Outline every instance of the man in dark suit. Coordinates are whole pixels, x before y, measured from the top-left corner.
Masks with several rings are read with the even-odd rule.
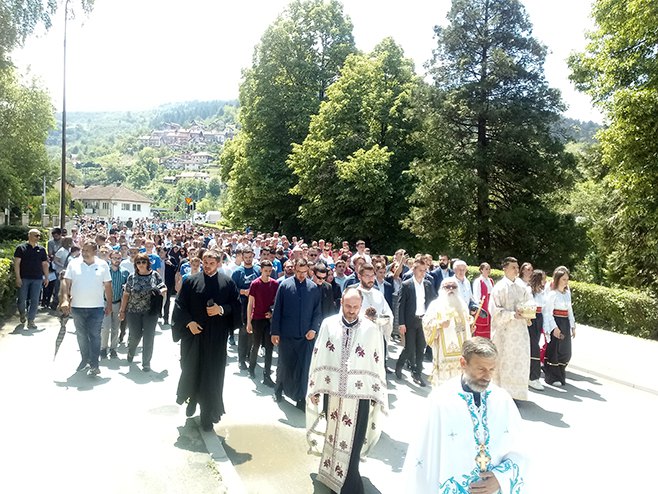
[[[413,381],[423,387],[427,384],[422,375],[422,366],[424,351],[426,344],[422,326],[422,318],[431,301],[436,297],[436,293],[430,281],[425,278],[427,267],[421,259],[415,259],[413,267],[413,277],[403,282],[401,287],[399,312],[400,334],[405,336],[405,346],[397,362],[395,372],[398,379],[402,379],[402,369],[407,359],[411,362]]]
[[[447,254],[439,254],[439,267],[431,271],[430,274],[433,279],[433,288],[437,294],[442,281],[447,278],[454,276],[454,271],[450,267],[450,262],[449,258]]]

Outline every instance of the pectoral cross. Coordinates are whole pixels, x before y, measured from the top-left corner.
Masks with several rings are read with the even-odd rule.
[[[474,458],[479,467],[481,472],[486,472],[488,466],[491,461],[491,457],[486,453],[485,445],[481,443],[478,455]]]

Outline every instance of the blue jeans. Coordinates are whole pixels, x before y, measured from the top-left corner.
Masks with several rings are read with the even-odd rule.
[[[99,364],[99,359],[101,339],[101,328],[104,316],[104,307],[92,308],[77,308],[73,307],[71,311],[76,329],[76,334],[81,354],[82,361],[88,363],[93,368],[98,368]]]
[[[42,279],[29,279],[23,278],[21,287],[19,288],[18,297],[18,310],[21,315],[24,315],[26,311],[26,303],[29,299],[29,305],[27,319],[30,321],[34,321],[38,309],[41,290],[43,283]]]

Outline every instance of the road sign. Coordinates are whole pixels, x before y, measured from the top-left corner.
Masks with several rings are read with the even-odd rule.
[[[186,204],[188,205],[192,203],[193,199],[190,197],[186,197],[185,200]]]

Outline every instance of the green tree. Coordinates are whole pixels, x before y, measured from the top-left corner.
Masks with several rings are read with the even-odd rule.
[[[286,162],[293,143],[301,143],[306,136],[311,116],[316,113],[329,85],[334,82],[347,55],[355,51],[350,20],[343,13],[342,5],[337,0],[294,0],[266,31],[255,50],[252,67],[244,72],[244,81],[240,88],[240,115],[241,131],[237,138],[228,143],[222,157],[222,177],[229,187],[225,215],[235,226],[251,225],[260,229],[292,229],[300,200],[287,194],[296,182]]]
[[[137,164],[144,167],[147,171],[150,179],[153,180],[158,172],[159,166],[159,161],[156,150],[150,147],[146,147],[138,152],[138,160]]]
[[[597,233],[597,246],[607,253],[607,281],[633,286],[648,287],[658,292],[658,164],[658,144],[656,137],[658,126],[658,32],[655,27],[658,16],[658,3],[651,0],[596,0],[591,13],[598,27],[588,35],[589,42],[584,52],[570,57],[569,62],[577,87],[591,96],[596,105],[605,112],[609,126],[596,135],[601,145],[600,151],[601,169],[605,172],[599,176],[599,191],[606,200],[605,207],[597,210],[582,208],[581,213],[596,225],[610,225],[603,231],[604,239]]]
[[[573,220],[558,214],[552,207],[551,194],[569,185],[574,165],[574,158],[565,152],[563,142],[551,131],[563,108],[558,91],[550,88],[545,79],[543,69],[546,50],[532,35],[532,26],[519,0],[453,0],[446,27],[435,27],[438,45],[430,66],[435,85],[426,110],[432,114],[426,121],[427,158],[415,163],[413,173],[420,183],[413,199],[415,205],[406,224],[415,233],[426,240],[438,240],[433,230],[443,229],[444,240],[461,246],[465,255],[477,260],[495,260],[510,254],[534,261],[541,266],[572,262],[578,256],[576,238],[565,231],[572,232]],[[431,246],[446,249],[446,243]]]
[[[413,94],[420,82],[414,74],[412,61],[404,58],[402,50],[392,39],[386,38],[368,55],[350,55],[343,66],[340,77],[327,91],[328,99],[321,105],[319,113],[312,118],[309,133],[302,145],[294,145],[289,164],[298,179],[298,184],[291,190],[301,198],[300,216],[303,225],[310,234],[337,239],[363,237],[379,250],[394,249],[406,234],[396,227],[408,211],[407,197],[410,191],[406,172],[419,151],[419,147],[413,135],[417,125],[412,113]]]
[[[213,198],[217,198],[221,195],[222,189],[222,184],[220,179],[216,177],[212,177],[214,178],[210,179],[207,185],[207,190],[208,194]]]
[[[132,187],[136,190],[144,189],[151,182],[151,178],[147,169],[144,165],[137,164],[131,167],[127,178]]]
[[[0,188],[0,204],[6,205],[8,201],[25,206],[30,195],[37,194],[41,192],[43,176],[49,176],[50,166],[45,145],[45,141],[49,131],[54,125],[52,114],[52,108],[48,94],[33,81],[28,83],[20,80],[12,67],[0,68],[0,175],[2,184]]]

